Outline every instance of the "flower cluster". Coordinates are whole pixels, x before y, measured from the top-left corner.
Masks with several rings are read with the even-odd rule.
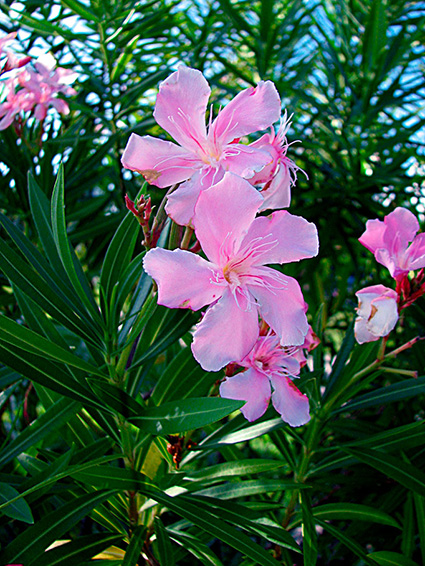
[[[418,298],[425,293],[424,271],[425,263],[425,233],[416,234],[419,230],[419,224],[417,218],[407,209],[398,207],[381,221],[377,219],[367,221],[366,230],[359,239],[360,243],[373,253],[377,261],[388,269],[390,274],[396,280],[396,290],[391,289],[382,285],[377,285],[364,288],[356,293],[359,300],[358,316],[355,322],[355,335],[358,342],[363,343],[377,340],[388,335],[394,328],[398,320],[400,311],[409,306]],[[409,278],[409,273],[416,270],[420,270],[413,278]]]
[[[178,185],[168,196],[166,211],[173,220],[196,235],[194,248],[169,250],[158,248],[150,249],[144,259],[144,269],[156,282],[158,289],[158,303],[171,308],[188,308],[195,311],[202,310],[202,318],[195,328],[191,348],[195,358],[206,371],[217,371],[227,365],[227,378],[220,388],[221,396],[246,400],[242,413],[251,421],[263,415],[270,399],[285,421],[294,426],[302,425],[309,420],[309,400],[295,386],[291,378],[297,377],[304,358],[303,351],[314,343],[306,314],[307,308],[298,281],[267,265],[288,263],[315,256],[318,252],[318,239],[316,227],[303,218],[281,209],[266,216],[261,214],[264,210],[287,208],[290,203],[290,187],[295,183],[297,167],[287,156],[286,132],[290,124],[285,115],[276,135],[272,126],[280,117],[280,98],[273,83],[266,81],[242,91],[213,117],[211,108],[208,129],[205,118],[210,90],[208,83],[199,71],[182,66],[160,85],[154,115],[157,121],[179,144],[146,136],[131,135],[122,159],[124,166],[140,173],[150,183],[162,188]],[[242,137],[268,128],[272,131],[252,143],[242,143]],[[141,222],[141,214],[129,200],[128,205]],[[231,377],[229,367],[241,372]],[[259,329],[270,329],[265,337]],[[203,256],[193,252],[201,248]]]
[[[56,66],[56,60],[49,54],[43,55],[36,60],[32,69],[28,64],[32,59],[28,56],[20,59],[11,52],[7,52],[5,61],[1,67],[1,75],[6,73],[1,91],[0,116],[0,130],[4,130],[17,121],[22,120],[22,116],[31,113],[41,123],[46,117],[48,108],[53,107],[60,113],[65,115],[69,113],[69,107],[67,103],[56,95],[61,94],[68,96],[77,93],[70,85],[75,80],[76,74],[72,71]],[[2,54],[3,45],[11,41],[16,37],[16,33],[6,36],[0,40],[0,58]]]

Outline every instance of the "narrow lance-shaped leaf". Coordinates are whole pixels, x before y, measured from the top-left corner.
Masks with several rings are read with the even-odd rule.
[[[88,284],[83,271],[79,262],[71,248],[67,234],[64,210],[65,206],[64,199],[64,185],[63,166],[61,165],[59,169],[52,196],[51,209],[52,228],[56,246],[65,270],[69,278],[76,290],[79,296],[86,306],[93,319],[101,330],[103,323],[97,305],[93,297],[93,294]]]

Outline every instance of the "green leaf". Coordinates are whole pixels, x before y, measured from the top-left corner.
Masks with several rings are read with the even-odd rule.
[[[425,473],[411,465],[406,463],[398,458],[387,455],[381,452],[364,449],[341,448],[346,452],[352,456],[376,469],[391,478],[397,481],[406,488],[415,492],[425,497]]]
[[[368,556],[381,566],[419,566],[416,562],[398,553],[390,551],[378,551],[369,554]]]
[[[310,497],[309,493],[301,492],[300,496],[301,498],[302,521],[303,537],[303,548],[304,566],[315,566],[317,562],[318,552],[318,547],[317,534],[312,512]]]
[[[138,416],[143,414],[144,408],[134,399],[124,391],[118,387],[110,383],[93,379],[86,379],[96,395],[110,407],[115,411],[127,418]]]
[[[146,526],[142,525],[136,527],[133,532],[123,560],[121,566],[137,566],[140,556],[146,537]]]
[[[173,540],[186,551],[194,555],[200,562],[206,566],[223,566],[222,562],[220,561],[207,545],[201,542],[198,537],[193,536],[186,532],[177,530],[170,527],[168,527],[168,531],[172,540]]]
[[[91,22],[99,23],[100,21],[96,14],[90,10],[87,6],[81,3],[76,0],[60,0],[63,5],[71,9],[75,13],[85,19]]]
[[[413,397],[425,392],[425,376],[409,379],[384,387],[356,398],[350,401],[333,412],[335,413],[358,410],[376,406]]]
[[[80,318],[61,297],[61,295],[53,290],[50,285],[0,238],[0,267],[8,278],[22,291],[54,318],[79,336],[90,341],[96,345],[100,344],[99,335],[95,333],[91,327],[89,322]]]
[[[414,492],[413,497],[415,505],[419,538],[419,546],[421,550],[422,560],[425,565],[425,498],[421,496]]]
[[[198,449],[206,449],[218,447],[222,445],[227,445],[236,444],[241,442],[245,442],[264,435],[274,430],[276,430],[285,426],[285,424],[281,418],[274,418],[255,425],[249,425],[240,430],[222,436],[216,439],[215,438],[199,444]],[[193,448],[197,450],[197,447]]]
[[[361,546],[354,540],[339,529],[338,529],[329,523],[318,518],[316,518],[316,523],[333,536],[342,543],[357,556],[366,562],[369,566],[376,566],[376,562],[369,557],[372,555],[367,555]]]
[[[209,480],[232,477],[238,477],[245,475],[261,473],[277,469],[285,465],[285,462],[277,460],[255,459],[246,459],[226,462],[190,472],[184,478],[193,481],[198,481]]]
[[[3,508],[1,512],[9,517],[21,521],[28,523],[33,524],[34,520],[28,503],[24,499],[20,499]],[[4,483],[0,483],[0,504],[3,504],[19,495],[19,493],[16,489],[9,485]]]
[[[239,551],[253,560],[257,564],[264,566],[277,566],[279,563],[267,552],[260,546],[255,543],[247,536],[222,520],[215,517],[205,509],[199,507],[199,504],[193,504],[190,499],[183,496],[174,497],[170,497],[162,493],[150,492],[150,496],[155,500],[200,528],[209,534],[215,537]]]
[[[100,285],[104,291],[107,302],[109,304],[112,294],[113,287],[119,280],[124,270],[130,262],[140,229],[140,226],[132,213],[129,211],[120,224],[114,235],[106,253],[100,277]],[[142,272],[142,266],[140,263],[140,275]]]
[[[127,468],[121,468],[109,466],[100,465],[96,466],[87,466],[87,469],[70,472],[72,477],[86,484],[107,489],[118,489],[124,491],[138,491],[147,486],[155,487],[151,480],[143,474],[134,470]]]
[[[160,518],[157,516],[154,520],[154,525],[156,537],[156,546],[160,563],[169,566],[175,566],[174,553],[169,536]]]
[[[109,491],[84,494],[46,515],[35,524],[16,537],[0,555],[0,558],[6,563],[18,562],[25,563],[34,562],[36,558],[42,555],[47,547],[59,538],[97,506],[110,497],[115,492]]]
[[[228,415],[242,406],[243,402],[226,399],[218,397],[211,398],[191,398],[174,402],[166,403],[158,407],[145,410],[140,417],[133,417],[129,419],[131,423],[139,427],[145,432],[162,436],[195,429],[202,427],[215,422]]]
[[[64,397],[33,422],[30,426],[26,428],[0,452],[0,467],[7,463],[30,447],[39,442],[48,435],[55,431],[59,430],[64,423],[80,409],[81,405]]]
[[[100,405],[96,398],[89,389],[84,387],[67,372],[53,362],[47,361],[45,357],[37,356],[21,349],[1,341],[0,336],[0,357],[4,363],[24,376],[31,380],[70,398],[95,407],[99,406],[104,410],[104,406]]]
[[[44,250],[47,257],[51,265],[55,271],[62,279],[65,284],[70,283],[64,269],[56,247],[50,220],[50,203],[46,196],[37,184],[32,174],[28,174],[28,192],[32,216]]]
[[[78,260],[72,250],[67,236],[65,216],[64,211],[65,207],[64,198],[64,182],[63,165],[61,164],[53,191],[51,205],[51,217],[53,234],[57,249],[64,268],[78,295],[85,304],[93,319],[96,323],[99,329],[103,329],[103,322],[99,312],[98,307],[94,299],[93,294],[88,284],[84,273]]]
[[[376,508],[364,505],[351,503],[334,503],[314,507],[312,510],[314,516],[326,520],[358,520],[372,522],[395,527],[396,529],[401,529],[400,524],[388,514]]]
[[[118,536],[114,533],[98,533],[93,535],[80,536],[76,539],[61,545],[45,552],[33,561],[28,562],[28,566],[74,566],[81,564],[83,560],[89,560],[110,546],[121,542],[123,536]]]
[[[225,500],[255,495],[278,492],[285,490],[293,490],[306,489],[310,487],[293,481],[287,481],[267,479],[258,479],[254,480],[249,480],[230,482],[225,484],[209,487],[196,492],[199,495],[214,497]]]
[[[18,347],[25,351],[50,358],[55,361],[70,365],[91,374],[107,378],[107,376],[94,366],[88,363],[61,347],[46,339],[29,329],[0,314],[0,322],[1,340]]]

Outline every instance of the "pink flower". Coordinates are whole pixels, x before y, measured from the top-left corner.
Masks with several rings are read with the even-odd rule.
[[[12,124],[16,116],[22,111],[32,110],[33,102],[31,98],[29,98],[26,92],[22,90],[16,90],[17,84],[17,77],[12,77],[4,82],[4,92],[6,92],[6,98],[0,105],[0,130],[4,130]]]
[[[260,82],[257,87],[250,87],[241,92],[221,110],[213,122],[211,110],[208,132],[205,125],[205,117],[210,91],[210,87],[200,71],[180,65],[178,70],[161,83],[155,107],[154,116],[159,125],[171,135],[180,145],[160,139],[132,134],[123,155],[122,162],[125,168],[140,172],[148,182],[162,188],[178,183],[184,183],[168,197],[167,212],[178,224],[187,225],[191,222],[199,193],[222,179],[225,172],[230,171],[246,179],[250,178],[273,160],[270,153],[254,146],[237,143],[236,139],[256,131],[266,129],[280,117],[280,98],[272,82]]]
[[[317,255],[318,249],[317,227],[300,217],[292,215],[285,211],[278,211],[267,217],[254,218],[263,201],[261,196],[247,181],[231,173],[226,173],[220,182],[200,194],[196,209],[197,219],[195,233],[208,260],[187,251],[156,249],[147,252],[144,261],[144,269],[158,283],[158,302],[171,308],[189,308],[195,311],[211,304],[196,329],[192,346],[193,355],[205,370],[216,371],[231,361],[243,359],[253,347],[259,334],[258,318],[259,314],[279,337],[283,345],[299,345],[303,343],[308,330],[304,298],[296,280],[266,266],[267,263],[286,263]]]
[[[286,134],[291,124],[290,118],[287,118],[286,110],[277,133],[271,127],[271,133],[263,135],[260,139],[252,143],[250,147],[255,147],[269,152],[272,158],[272,162],[257,173],[249,180],[252,185],[264,184],[261,194],[264,199],[264,203],[259,210],[286,208],[290,205],[291,195],[291,186],[294,186],[297,178],[297,171],[301,169],[290,159],[286,156],[289,145],[287,141]]]
[[[57,98],[57,94],[61,93],[65,95],[73,95],[77,92],[68,84],[76,79],[76,74],[72,71],[59,67],[55,68],[56,62],[52,55],[46,54],[38,59],[35,63],[35,67],[36,71],[30,70],[26,73],[20,76],[20,84],[34,100],[34,115],[37,120],[41,121],[45,119],[48,108],[52,106],[60,113],[65,115],[69,113],[69,106],[64,100]]]
[[[307,396],[302,394],[290,379],[300,372],[300,364],[293,355],[299,348],[289,349],[281,347],[278,336],[272,335],[259,337],[251,352],[237,364],[248,369],[225,380],[220,386],[220,393],[222,397],[246,401],[241,411],[247,420],[254,421],[263,415],[267,408],[271,397],[274,408],[281,414],[283,420],[292,426],[301,426],[309,421],[309,402]],[[273,394],[270,388],[273,387]]]
[[[377,261],[388,268],[392,277],[397,280],[401,280],[410,271],[425,267],[425,233],[416,235],[419,229],[419,224],[415,215],[405,208],[399,207],[385,217],[383,222],[377,219],[367,221],[366,230],[359,239],[360,243],[373,253]]]
[[[368,342],[375,341],[389,334],[394,328],[399,317],[398,310],[398,295],[394,290],[381,285],[376,285],[365,288],[355,293],[359,300],[359,306],[357,310],[358,317],[355,322],[354,332],[357,342],[361,344]]]

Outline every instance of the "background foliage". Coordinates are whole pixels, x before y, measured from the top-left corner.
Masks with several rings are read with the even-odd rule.
[[[0,562],[42,566],[90,563],[93,556],[106,565],[163,564],[287,565],[373,564],[406,566],[425,563],[424,342],[376,364],[379,344],[356,345],[353,337],[354,293],[361,286],[392,281],[357,241],[368,218],[381,218],[396,206],[407,206],[424,220],[424,41],[425,7],[422,1],[389,1],[227,0],[194,2],[102,0],[1,2],[0,28],[5,34],[18,29],[23,52],[51,49],[61,66],[77,69],[79,77],[68,117],[51,116],[42,133],[34,122],[19,140],[12,127],[1,132],[0,351],[0,399],[2,442],[0,449]],[[122,169],[120,158],[130,133],[164,135],[151,117],[158,85],[181,62],[203,71],[212,86],[215,109],[246,85],[273,80],[292,119],[290,155],[301,169],[290,209],[318,225],[321,247],[319,256],[289,269],[302,285],[312,322],[321,341],[299,381],[310,398],[312,421],[302,428],[290,429],[271,409],[253,425],[235,411],[240,404],[217,397],[217,383],[224,375],[203,372],[187,348],[196,314],[157,307],[149,279],[141,272],[142,238],[138,223],[125,207],[124,194],[149,193],[158,208],[164,192],[142,184],[143,178]],[[389,341],[387,353],[424,333],[425,301],[421,298]],[[168,226],[161,237],[161,245],[168,246]],[[45,552],[58,539],[68,542]]]

